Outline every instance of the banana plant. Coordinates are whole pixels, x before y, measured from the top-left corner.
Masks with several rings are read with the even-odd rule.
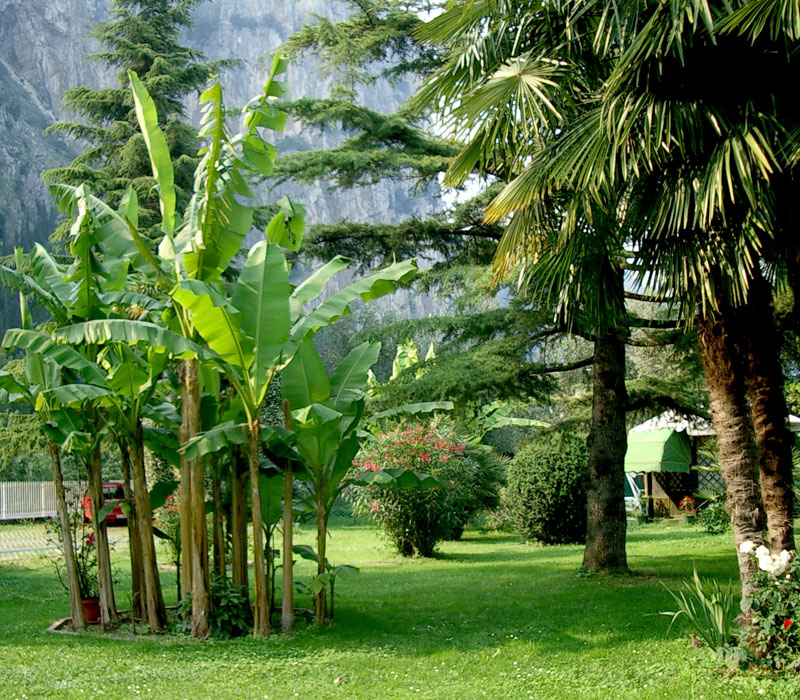
[[[109,296],[117,297],[124,286],[127,264],[99,259],[91,243],[92,217],[85,203],[86,188],[78,188],[74,223],[70,231],[69,244],[73,259],[69,266],[61,266],[37,243],[29,260],[30,274],[16,273],[15,286],[35,296],[51,313],[51,323],[59,330],[76,323],[104,318],[109,312]],[[45,428],[48,435],[60,448],[75,452],[86,468],[92,506],[98,563],[98,580],[102,624],[107,625],[117,619],[105,520],[98,520],[97,515],[103,506],[100,439],[105,433],[105,420],[97,405],[100,394],[82,397],[85,401],[80,412],[68,410],[58,401],[52,402],[44,391],[39,391],[35,408],[49,416]],[[28,356],[41,355],[58,366],[74,370],[84,382],[91,383],[97,378],[96,360],[98,349],[94,343],[88,343],[77,349],[62,346],[54,341],[53,334],[22,328],[8,330],[1,343],[4,350],[16,349],[25,351]],[[6,268],[3,272],[4,279],[8,281],[13,272]],[[56,388],[56,383],[51,383],[47,391]]]

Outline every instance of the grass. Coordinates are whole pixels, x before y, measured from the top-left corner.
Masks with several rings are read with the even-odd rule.
[[[692,648],[680,623],[667,636],[668,618],[652,614],[675,606],[661,582],[673,587],[691,573],[693,560],[702,576],[736,578],[735,556],[729,536],[712,536],[679,525],[663,524],[631,530],[628,550],[634,577],[585,577],[578,574],[583,549],[576,546],[541,548],[523,544],[512,536],[467,532],[462,542],[442,544],[438,560],[402,560],[392,554],[377,532],[368,527],[335,527],[330,543],[332,563],[353,563],[362,569],[360,575],[338,581],[336,621],[328,630],[305,626],[291,637],[198,642],[175,636],[113,640],[90,635],[70,636],[45,633],[47,625],[66,614],[67,600],[50,567],[37,560],[0,566],[0,698],[216,698],[280,700],[286,698],[493,698],[512,699],[683,698],[702,699],[756,697],[785,699],[800,697],[800,679],[722,673],[709,650]],[[122,550],[115,555],[121,572],[120,593],[128,587]],[[165,592],[174,599],[173,574],[164,572]],[[312,531],[302,530],[298,540],[311,543]],[[308,577],[311,569],[304,562],[298,577]]]

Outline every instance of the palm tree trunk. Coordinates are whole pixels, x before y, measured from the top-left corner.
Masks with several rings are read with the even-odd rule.
[[[588,460],[589,482],[587,493],[587,532],[583,563],[584,570],[602,573],[627,573],[626,538],[627,525],[624,501],[624,460],[627,447],[626,417],[627,395],[625,383],[625,345],[623,335],[618,331],[612,331],[598,336],[594,348],[592,421],[588,441],[589,456]]]
[[[730,330],[732,313],[729,306],[721,302],[719,315],[702,318],[699,323],[699,336],[701,353],[720,458],[727,489],[727,508],[732,524],[744,597],[750,589],[750,579],[757,569],[751,557],[738,551],[741,543],[748,540],[758,545],[764,542],[765,519],[760,487],[755,443],[741,366]]]
[[[150,631],[154,633],[163,631],[166,623],[166,612],[159,575],[152,523],[153,519],[145,473],[143,440],[141,423],[139,421],[135,438],[127,443],[132,466],[134,486],[135,514],[142,556],[145,612]]]
[[[204,464],[202,458],[182,461],[181,486],[181,538],[184,575],[182,581],[185,592],[192,592],[192,613],[191,628],[193,637],[204,638],[210,635],[209,616],[211,603],[208,564],[208,544],[205,508]],[[198,380],[198,363],[196,359],[184,361],[183,371],[182,434],[182,445],[201,431],[200,410],[200,396]]]
[[[248,534],[247,527],[248,518],[247,513],[247,485],[245,477],[248,468],[241,447],[236,445],[233,449],[233,460],[231,470],[232,520],[231,526],[232,534],[232,580],[234,584],[242,587],[249,598],[247,559]]]
[[[217,575],[224,576],[226,571],[225,552],[222,505],[222,496],[220,483],[221,479],[219,463],[217,456],[212,454],[210,458],[211,462],[210,468],[212,481],[212,494],[214,506],[213,517],[213,530],[212,534],[214,558],[214,570]]]
[[[145,616],[145,608],[143,590],[143,564],[137,520],[135,512],[136,506],[130,485],[132,480],[130,458],[125,440],[119,440],[118,444],[120,452],[123,478],[123,487],[125,498],[129,504],[130,514],[127,520],[131,569],[132,586],[131,590],[132,604],[132,616],[136,619],[143,620]]]
[[[75,546],[71,534],[70,518],[67,505],[61,465],[60,448],[53,442],[48,440],[48,448],[54,480],[57,508],[60,525],[62,544],[65,557],[65,566],[71,613],[71,624],[74,630],[85,629],[86,621],[82,606],[80,589],[78,579]]]
[[[325,504],[325,496],[324,491],[320,490],[316,495],[316,514],[317,536],[318,575],[325,573],[326,551],[327,527],[327,514]],[[313,600],[317,623],[324,626],[328,624],[327,597],[327,587],[323,586],[318,593],[314,595]]]
[[[282,604],[281,625],[283,633],[293,632],[295,623],[294,606],[293,561],[293,484],[292,463],[291,459],[287,459],[285,469],[283,525],[282,578]],[[292,430],[292,421],[289,400],[283,399],[283,406],[285,426],[287,430]]]
[[[793,438],[786,425],[788,412],[783,391],[783,374],[778,353],[780,344],[771,303],[771,289],[762,277],[753,281],[747,304],[736,313],[736,328],[741,337],[740,350],[744,359],[751,417],[758,451],[761,489],[769,533],[771,549],[775,552],[795,550],[793,519],[794,498],[793,485],[793,462],[792,458]]]
[[[251,492],[251,502],[253,534],[255,590],[254,625],[254,636],[268,636],[270,632],[268,583],[266,577],[264,565],[264,550],[259,478],[260,457],[259,430],[258,418],[254,418],[249,425],[249,469]]]
[[[95,543],[97,554],[97,572],[101,623],[104,628],[119,619],[115,603],[106,523],[105,518],[101,521],[98,516],[104,504],[101,455],[99,444],[91,453],[86,462],[90,496],[92,504],[92,520],[95,537]]]

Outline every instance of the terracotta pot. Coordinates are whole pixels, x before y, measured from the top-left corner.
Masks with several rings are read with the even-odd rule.
[[[83,610],[87,623],[96,623],[100,621],[100,605],[99,598],[81,600]]]

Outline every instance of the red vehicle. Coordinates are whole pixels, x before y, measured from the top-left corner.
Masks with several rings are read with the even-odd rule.
[[[111,481],[103,484],[104,507],[111,502],[119,502],[125,499],[124,490],[124,486],[122,481]],[[120,505],[116,505],[105,517],[105,522],[109,524],[120,523],[126,522],[126,516]],[[92,508],[91,499],[87,490],[81,501],[81,503],[86,523],[92,521]]]

